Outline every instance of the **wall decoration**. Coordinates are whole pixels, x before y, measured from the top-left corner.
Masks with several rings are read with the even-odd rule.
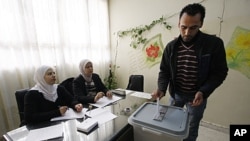
[[[141,43],[142,45],[146,43],[148,39],[143,35],[144,32],[149,31],[156,25],[159,24],[164,26],[167,30],[171,30],[172,26],[166,22],[167,18],[162,16],[162,17],[156,20],[154,20],[148,25],[140,26],[122,31],[118,31],[117,34],[119,37],[130,36],[132,41],[131,40],[130,46],[134,48],[135,50]],[[170,17],[172,17],[171,15]]]
[[[236,27],[233,34],[232,35],[231,39],[226,47],[226,51],[228,67],[232,69],[236,70],[240,72],[244,75],[246,75],[250,80],[250,31],[249,29],[245,29],[241,27]]]
[[[142,49],[143,49],[142,53],[143,53],[145,58],[145,62],[149,68],[153,67],[156,64],[160,63],[163,52],[163,45],[162,41],[161,34],[157,34],[157,35],[153,37],[147,41]]]

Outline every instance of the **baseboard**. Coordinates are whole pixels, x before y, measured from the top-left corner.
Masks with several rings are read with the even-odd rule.
[[[213,123],[206,121],[201,121],[200,124],[200,126],[206,127],[214,130],[228,134],[229,134],[229,127],[227,127]]]

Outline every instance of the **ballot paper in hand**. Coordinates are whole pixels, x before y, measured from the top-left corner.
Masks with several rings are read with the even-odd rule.
[[[159,102],[159,98],[157,98],[156,108],[156,112],[153,118],[153,119],[158,121],[162,121],[167,111],[167,107],[160,106]]]
[[[63,137],[63,125],[61,124],[57,124],[59,125],[55,125],[47,127],[31,130],[30,130],[26,139],[26,141],[44,140],[52,139],[54,138]]]

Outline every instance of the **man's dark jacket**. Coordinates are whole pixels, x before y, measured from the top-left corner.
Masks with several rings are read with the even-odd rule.
[[[215,36],[206,34],[199,31],[197,37],[195,44],[195,52],[197,56],[198,62],[198,74],[197,78],[198,78],[197,86],[199,91],[203,92],[203,97],[208,98],[213,91],[219,86],[220,86],[225,79],[227,75],[228,70],[225,51],[223,41],[219,38]],[[170,94],[174,99],[175,89],[176,66],[177,54],[177,49],[181,39],[180,35],[179,37],[169,42],[164,50],[160,66],[160,70],[158,80],[158,89],[165,93],[169,84],[169,90]]]

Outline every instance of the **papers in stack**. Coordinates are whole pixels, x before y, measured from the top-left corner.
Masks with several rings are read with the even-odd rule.
[[[126,95],[126,91],[121,89],[114,89],[116,90],[112,90],[112,93],[122,96],[125,96]]]
[[[49,126],[49,127],[42,128],[31,130],[30,130],[26,139],[26,141],[43,140],[53,139],[54,138],[63,137],[63,126],[62,124],[58,124],[58,125]]]
[[[86,114],[88,117],[92,117],[91,118],[96,120],[96,122],[97,120],[99,125],[111,120],[117,117],[117,116],[113,114],[109,111],[105,109],[101,108],[96,108],[96,109],[88,111]]]
[[[83,118],[84,117],[86,112],[88,109],[87,108],[83,108],[81,112],[79,112],[79,113],[75,111],[71,108],[69,108],[65,113],[63,116],[52,118],[51,121],[66,120],[72,119]]]
[[[77,125],[77,130],[82,131],[88,133],[92,129],[98,124],[97,120],[90,118],[87,119],[82,122],[77,122],[76,127]]]
[[[95,103],[92,103],[90,104],[96,107],[103,107],[110,104],[115,102],[123,98],[121,98],[121,97],[113,95],[112,98],[109,98],[105,96],[100,99]]]
[[[135,92],[130,95],[133,96],[147,99],[151,99],[152,98],[151,94],[142,92]]]
[[[112,90],[112,92],[116,93],[116,91],[125,91],[125,95],[127,95],[133,93],[134,91],[120,88],[116,88],[118,89]]]
[[[11,137],[14,141],[25,141],[29,132],[29,131],[26,126],[23,126],[21,127],[11,131],[7,132],[7,135]]]

